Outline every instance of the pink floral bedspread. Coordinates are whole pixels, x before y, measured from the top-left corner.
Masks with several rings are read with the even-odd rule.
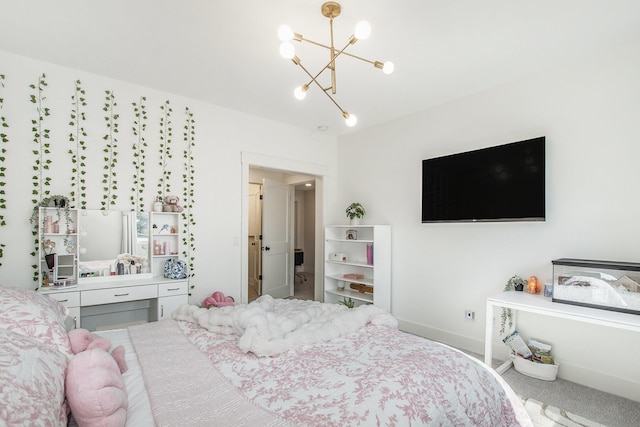
[[[260,358],[251,353],[244,353],[237,347],[237,339],[208,331],[193,323],[176,322],[189,340],[206,355],[216,369],[251,401],[296,426],[372,426],[377,425],[394,426],[423,425],[446,426],[532,426],[531,421],[516,395],[497,374],[478,361],[452,348],[387,327],[368,325],[355,332],[327,342],[304,346],[270,358]]]

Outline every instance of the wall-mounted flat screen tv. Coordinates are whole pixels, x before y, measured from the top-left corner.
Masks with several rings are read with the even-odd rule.
[[[456,154],[423,160],[422,169],[422,223],[443,222],[510,221],[545,221],[545,136],[532,139]]]

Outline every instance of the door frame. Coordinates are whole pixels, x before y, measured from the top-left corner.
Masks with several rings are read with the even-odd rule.
[[[315,176],[315,247],[314,300],[323,301],[323,288],[324,260],[323,237],[325,220],[324,215],[325,209],[324,184],[328,175],[329,167],[325,165],[243,151],[241,155],[242,174],[241,185],[241,236],[240,240],[241,262],[241,290],[240,295],[241,303],[248,303],[248,223],[249,173],[250,167],[260,167],[290,173],[298,173]]]

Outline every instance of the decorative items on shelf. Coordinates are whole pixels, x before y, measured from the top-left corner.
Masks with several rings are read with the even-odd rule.
[[[56,244],[52,240],[48,239],[43,242],[42,246],[45,254],[45,260],[48,268],[50,269],[54,268],[55,264],[55,253],[53,252],[55,248]]]
[[[346,213],[348,218],[349,218],[352,225],[357,225],[360,223],[360,219],[362,219],[366,213],[364,207],[358,202],[354,202],[349,205],[346,209]]]
[[[374,292],[374,288],[372,286],[363,284],[354,283],[350,283],[350,288],[356,290],[361,293],[372,293]]]
[[[185,262],[177,259],[170,258],[165,261],[164,270],[164,277],[172,279],[186,279],[188,276],[187,266]]]
[[[367,264],[369,265],[373,265],[374,263],[374,259],[373,244],[367,244],[366,250]]]
[[[48,196],[44,198],[34,206],[30,219],[30,223],[41,229],[40,238],[41,243],[45,241],[44,234],[55,234],[60,233],[60,222],[64,212],[65,236],[65,242],[70,233],[74,233],[76,228],[72,226],[72,220],[69,211],[70,207],[68,198],[60,195],[56,195],[52,196]],[[57,220],[54,220],[52,216],[48,215],[43,215],[41,219],[43,224],[38,224],[41,206],[43,208],[55,208]]]
[[[164,202],[162,209],[163,212],[175,212],[180,213],[184,210],[183,209],[179,204],[179,196],[169,195],[165,197]]]
[[[540,292],[542,288],[539,279],[535,276],[530,276],[527,282],[527,292],[534,294],[540,293]]]
[[[345,236],[347,240],[357,240],[357,230],[349,229],[348,231],[347,229]]]
[[[154,202],[153,203],[152,208],[153,212],[162,212],[163,210],[163,200],[161,196],[157,196]]]
[[[335,252],[337,253],[332,253],[329,255],[329,259],[332,261],[342,262],[346,262],[348,258],[346,254],[344,253],[339,253]]]

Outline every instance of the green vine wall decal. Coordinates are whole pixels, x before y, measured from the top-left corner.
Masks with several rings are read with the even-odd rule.
[[[185,125],[183,129],[183,137],[186,147],[183,153],[184,159],[183,188],[183,205],[184,209],[182,213],[183,225],[182,239],[183,241],[183,256],[189,267],[189,277],[195,277],[194,266],[195,262],[195,238],[192,228],[195,224],[195,221],[192,209],[194,204],[194,180],[195,174],[193,150],[195,146],[195,122],[192,111],[186,106],[185,111],[186,118]],[[195,286],[191,283],[191,290]]]
[[[34,209],[40,205],[41,200],[47,199],[50,193],[51,177],[47,175],[52,161],[50,158],[50,130],[44,127],[45,118],[49,116],[51,111],[45,105],[46,98],[43,91],[47,87],[46,76],[44,73],[39,77],[37,85],[32,83],[29,87],[36,92],[30,95],[30,102],[35,104],[37,116],[32,121],[33,142],[38,146],[32,151],[35,157],[35,162],[33,169],[35,173],[32,177],[34,187],[32,190]],[[38,234],[38,221],[35,221],[34,228],[31,233],[34,235],[34,249],[30,254],[34,257],[37,255],[40,242]],[[38,282],[38,264],[32,264],[33,271],[33,280]]]
[[[142,96],[138,103],[132,102],[135,117],[132,129],[134,135],[138,139],[132,145],[134,159],[133,163],[135,168],[133,179],[132,188],[131,202],[134,210],[144,211],[144,199],[143,195],[145,187],[145,149],[147,146],[144,136],[146,128],[147,117],[146,112],[146,97]]]
[[[50,191],[47,187],[51,186],[51,177],[46,175],[52,161],[49,157],[51,153],[49,139],[51,130],[44,128],[44,119],[50,115],[50,109],[44,105],[46,98],[43,91],[47,86],[44,73],[39,77],[37,85],[31,83],[30,88],[36,92],[30,95],[30,100],[36,107],[37,117],[31,121],[32,125],[32,131],[34,136],[33,141],[38,147],[32,151],[36,157],[33,169],[36,173],[32,178],[34,188],[31,195],[36,196],[31,200],[34,204],[38,203],[40,199],[49,195]]]
[[[0,114],[0,140],[1,144],[0,147],[0,227],[7,225],[3,212],[7,209],[5,195],[6,177],[5,173],[6,169],[5,165],[6,153],[6,145],[9,141],[7,134],[4,133],[4,129],[9,127],[6,118]],[[5,75],[0,73],[0,88],[4,88]],[[7,244],[0,242],[0,260],[3,256],[3,251]],[[0,112],[3,108],[4,104],[4,98],[0,97]],[[0,266],[2,266],[1,261]]]
[[[160,145],[159,149],[160,153],[160,159],[159,164],[162,169],[162,174],[158,183],[158,197],[162,198],[170,193],[170,180],[171,172],[168,168],[168,160],[172,158],[170,147],[172,135],[171,120],[171,116],[172,110],[170,106],[169,100],[166,100],[164,105],[160,107],[162,111],[162,115],[160,119]]]
[[[101,203],[101,210],[109,210],[110,206],[116,204],[117,194],[117,176],[115,168],[117,163],[117,147],[118,141],[116,137],[118,130],[118,121],[119,116],[116,111],[117,104],[115,100],[115,94],[111,91],[105,90],[105,103],[103,109],[106,113],[105,119],[107,128],[107,132],[103,138],[106,142],[105,148],[103,149],[104,157],[103,189],[104,193]]]
[[[72,160],[71,192],[70,190],[71,203],[75,206],[81,209],[86,209],[86,182],[85,178],[86,172],[86,157],[84,153],[86,149],[86,140],[87,134],[84,128],[83,124],[86,120],[84,109],[87,105],[85,97],[85,90],[81,88],[81,80],[75,80],[75,91],[71,98],[72,100],[72,107],[69,125],[73,130],[69,135],[69,139],[71,143],[75,143],[75,147],[69,150]]]

